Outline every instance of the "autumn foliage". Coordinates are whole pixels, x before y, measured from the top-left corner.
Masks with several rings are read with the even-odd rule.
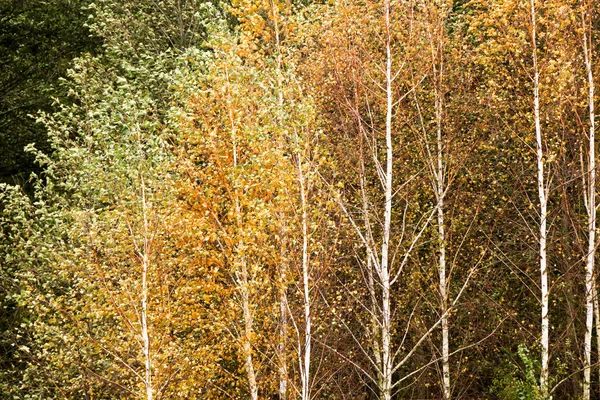
[[[70,69],[51,93],[61,92],[52,107],[33,115],[44,134],[44,146],[29,144],[25,150],[38,166],[27,182],[15,178],[0,185],[0,350],[0,398],[15,399],[459,399],[591,399],[600,395],[600,316],[596,286],[596,199],[595,112],[598,40],[598,4],[589,0],[355,1],[122,1],[84,1],[88,29],[99,49],[70,59]],[[18,15],[6,4],[6,20],[16,24]]]

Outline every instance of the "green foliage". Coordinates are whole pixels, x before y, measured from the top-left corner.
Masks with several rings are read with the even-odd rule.
[[[500,372],[501,376],[495,379],[490,390],[498,399],[515,400],[540,400],[539,387],[536,375],[539,371],[539,361],[531,356],[529,349],[524,345],[518,345],[517,354],[522,364],[518,366],[513,364],[508,364],[505,369]]]
[[[88,11],[90,15],[89,25],[92,31],[104,39],[105,46],[112,51],[119,50],[125,58],[134,58],[141,53],[159,54],[170,49],[180,52],[193,47],[199,48],[203,46],[215,24],[221,23],[224,19],[226,3],[220,0],[201,1],[197,0],[168,0],[164,1],[144,0],[139,1],[133,0],[120,1],[108,0],[99,0],[90,4]]]
[[[58,81],[64,76],[72,60],[85,52],[94,52],[101,42],[85,27],[87,16],[81,8],[90,4],[90,0],[27,1],[1,0],[0,5],[0,64],[2,71],[0,78],[0,142],[4,143],[0,150],[0,181],[26,183],[29,173],[34,170],[39,170],[34,163],[34,157],[23,150],[28,143],[34,143],[46,152],[50,151],[44,129],[29,115],[36,114],[40,110],[51,111],[54,98],[65,98]]]
[[[68,216],[59,204],[53,203],[56,198],[48,187],[38,180],[35,185],[35,195],[33,199],[24,194],[21,188],[2,184],[0,198],[3,209],[0,220],[0,262],[2,277],[1,291],[4,329],[0,341],[4,351],[2,355],[3,371],[0,387],[1,393],[7,398],[47,398],[53,390],[48,388],[47,378],[42,374],[32,372],[30,366],[36,362],[35,346],[48,338],[38,336],[38,327],[41,310],[48,310],[48,306],[70,289],[70,281],[65,273],[58,272],[52,267],[65,249]]]
[[[48,147],[28,146],[43,172],[32,179],[33,193],[31,200],[16,187],[3,186],[0,202],[2,208],[1,229],[3,332],[0,344],[5,351],[1,360],[4,367],[0,387],[3,397],[47,399],[59,397],[82,398],[89,395],[99,398],[123,397],[135,392],[140,382],[135,377],[135,365],[140,365],[135,329],[125,324],[136,319],[134,305],[115,300],[139,291],[135,248],[142,238],[143,214],[157,232],[157,247],[167,246],[153,261],[162,266],[151,273],[153,289],[158,290],[170,273],[166,266],[179,256],[177,247],[169,245],[162,239],[169,237],[160,221],[170,219],[176,208],[164,206],[173,198],[166,191],[172,184],[170,145],[171,131],[167,125],[172,70],[186,62],[170,50],[158,53],[143,51],[132,54],[126,44],[105,40],[104,53],[97,56],[87,55],[75,60],[60,88],[69,97],[56,100],[57,113],[41,113],[38,122],[48,134]],[[156,334],[169,332],[170,319],[162,320],[164,314],[155,313],[153,319],[158,326]],[[179,382],[170,366],[178,365],[189,371],[184,360],[161,369],[165,379],[170,375],[171,385]],[[142,188],[152,214],[144,214],[139,201]],[[124,278],[102,287],[96,285],[108,275]],[[174,341],[164,358],[183,353]],[[108,16],[99,11],[89,19],[98,23]],[[94,243],[104,243],[113,250],[105,252]],[[163,300],[150,298],[151,306],[159,307]],[[164,390],[182,390],[175,386],[166,386]],[[161,354],[156,354],[156,363],[160,364]]]

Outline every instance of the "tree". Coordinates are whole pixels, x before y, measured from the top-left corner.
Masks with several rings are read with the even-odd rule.
[[[355,364],[356,368],[377,387],[376,391],[381,398],[390,398],[404,379],[395,377],[440,322],[436,320],[409,345],[404,343],[399,330],[406,332],[414,328],[410,309],[403,311],[406,325],[392,319],[392,315],[397,315],[396,307],[403,303],[411,288],[395,288],[403,280],[410,281],[409,265],[416,250],[438,207],[420,206],[419,195],[412,191],[420,184],[421,175],[412,163],[407,161],[410,147],[404,126],[405,100],[420,84],[420,80],[412,75],[405,62],[418,54],[416,37],[422,26],[414,13],[421,12],[408,6],[405,10],[396,9],[392,12],[390,3],[384,2],[383,6],[372,4],[357,6],[341,6],[320,12],[324,14],[331,11],[333,23],[325,24],[322,43],[327,52],[308,62],[306,75],[316,80],[314,87],[320,92],[325,85],[333,94],[333,100],[324,96],[322,113],[332,119],[327,122],[341,131],[341,138],[333,137],[344,144],[334,144],[345,154],[338,154],[340,167],[357,171],[349,176],[338,176],[341,195],[338,203],[352,227],[356,241],[353,245],[365,252],[358,257],[364,287],[355,303],[365,313],[356,315],[361,328],[365,331],[366,340],[358,340],[353,330],[357,327],[346,322],[345,317],[337,317],[347,329],[366,361],[366,365]],[[396,160],[400,148],[406,155]],[[368,31],[376,26],[377,34]],[[369,32],[361,37],[358,32]],[[351,33],[346,39],[346,29]]]
[[[592,62],[592,32],[587,26],[591,26],[592,22],[587,23],[585,18],[591,18],[590,5],[586,5],[586,10],[582,11],[583,37],[583,46],[585,65],[587,75],[589,119],[587,174],[583,174],[586,195],[585,202],[588,219],[588,252],[586,258],[586,274],[585,278],[586,300],[586,319],[584,345],[585,349],[583,391],[583,400],[588,400],[590,396],[591,362],[592,335],[594,312],[594,289],[596,242],[595,236],[596,226],[596,177],[595,154],[595,123],[594,90],[595,83]]]
[[[549,398],[549,372],[548,368],[549,350],[549,304],[547,258],[547,203],[548,189],[545,182],[544,169],[544,158],[540,116],[539,83],[539,73],[537,61],[537,48],[536,37],[537,33],[535,0],[531,0],[531,33],[533,68],[533,101],[536,137],[536,147],[538,186],[538,193],[540,209],[539,218],[539,251],[541,286],[541,303],[542,307],[541,316],[541,358],[540,389],[542,398]]]
[[[0,152],[0,180],[8,183],[26,185],[30,172],[40,172],[34,161],[34,157],[23,149],[30,143],[35,142],[37,147],[46,152],[50,151],[45,132],[32,115],[41,110],[49,112],[53,109],[54,98],[66,99],[61,90],[60,79],[65,77],[68,68],[73,59],[87,52],[96,53],[99,49],[100,41],[85,25],[87,17],[84,8],[89,5],[90,1],[65,1],[47,2],[3,0],[0,4],[0,61],[3,71],[0,83],[0,138],[4,144]]]
[[[204,89],[191,95],[190,123],[185,156],[202,162],[194,172],[202,186],[197,187],[203,211],[199,216],[205,221],[215,246],[222,255],[222,263],[227,270],[237,311],[233,320],[223,321],[237,343],[244,367],[248,393],[251,398],[258,398],[260,390],[266,390],[270,385],[268,378],[259,376],[269,368],[258,349],[263,348],[268,336],[258,329],[267,328],[272,323],[269,308],[258,308],[259,304],[268,304],[274,287],[269,278],[276,275],[276,263],[281,261],[277,255],[275,240],[281,229],[276,223],[278,212],[286,200],[284,186],[287,181],[285,167],[289,165],[280,148],[271,148],[271,142],[279,129],[272,117],[272,106],[264,101],[271,95],[268,85],[268,76],[251,65],[246,66],[237,54],[238,47],[228,42],[224,42],[209,76],[197,78]]]
[[[190,291],[178,284],[181,274],[189,275],[190,263],[173,268],[182,248],[174,245],[186,232],[173,233],[162,221],[175,221],[179,207],[168,187],[172,185],[167,105],[173,97],[169,90],[172,69],[182,63],[171,52],[152,54],[139,51],[133,57],[128,52],[130,42],[107,41],[104,54],[97,57],[86,56],[76,61],[62,88],[71,95],[70,100],[58,104],[59,112],[39,118],[50,133],[51,157],[35,151],[45,173],[35,181],[35,203],[22,201],[22,214],[29,225],[39,225],[39,249],[54,248],[55,255],[40,260],[39,266],[29,267],[25,259],[16,256],[18,248],[8,248],[8,267],[18,272],[20,293],[15,299],[30,317],[16,333],[27,338],[14,357],[24,360],[21,389],[27,396],[46,398],[70,396],[81,397],[97,394],[109,398],[142,394],[146,399],[177,392],[188,397],[191,384],[178,386],[183,370],[197,374],[199,361],[179,358],[184,356],[183,346],[191,354],[202,354],[203,347],[188,347],[182,338],[172,335],[186,335],[174,324],[192,311],[180,306],[175,313],[170,306],[176,293]],[[63,221],[61,234],[54,239],[52,229],[40,229],[53,221],[38,217],[52,212]],[[106,25],[97,19],[93,28],[99,35],[107,37]],[[17,191],[7,191],[7,204],[15,204]],[[29,241],[26,237],[8,236],[12,242]],[[196,357],[208,363],[211,357]],[[66,363],[73,368],[62,368]]]

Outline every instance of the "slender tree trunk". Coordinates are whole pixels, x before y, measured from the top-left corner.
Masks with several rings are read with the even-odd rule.
[[[244,328],[244,333],[242,336],[242,350],[245,361],[245,365],[251,400],[258,400],[258,388],[255,370],[253,365],[252,348],[253,316],[250,305],[250,290],[249,286],[250,282],[246,258],[242,253],[240,263],[240,277],[238,282],[242,307]],[[241,224],[239,200],[236,197],[236,211],[238,215],[238,224]],[[239,243],[238,247],[243,244]]]
[[[143,224],[143,233],[144,237],[143,244],[143,254],[141,254],[142,270],[141,317],[141,332],[144,357],[146,399],[153,400],[154,390],[152,380],[152,369],[149,332],[148,325],[148,277],[149,263],[150,241],[148,229],[147,208],[146,194],[144,178],[142,176],[141,181],[141,185]]]
[[[365,179],[365,168],[363,156],[363,142],[361,134],[360,147],[360,178],[363,218],[367,241],[366,250],[366,266],[367,288],[369,293],[371,312],[371,325],[369,331],[372,347],[373,354],[376,365],[381,365],[382,360],[379,342],[379,322],[376,317],[378,314],[378,304],[376,290],[376,280],[374,274],[374,259],[373,250],[371,246],[373,242],[369,209],[369,203],[367,195]],[[359,121],[360,124],[360,116]]]
[[[258,388],[255,371],[253,366],[252,347],[253,317],[250,305],[250,299],[249,276],[247,262],[246,258],[244,254],[238,254],[240,257],[240,268],[239,275],[236,279],[240,295],[244,328],[244,332],[241,338],[242,344],[242,352],[244,359],[246,372],[251,400],[258,400]],[[233,167],[237,168],[238,163],[237,144],[236,129],[232,106],[228,97],[228,111],[231,127],[231,132],[233,163]],[[236,222],[239,230],[242,226],[241,208],[237,192],[234,190],[234,205],[236,212]],[[243,244],[240,239],[237,246],[238,250]]]
[[[540,117],[539,92],[539,73],[537,61],[536,28],[536,15],[535,0],[530,1],[531,8],[533,60],[534,76],[534,113],[536,138],[537,180],[539,203],[540,201],[539,250],[541,289],[541,361],[540,384],[541,397],[545,399],[549,398],[549,296],[547,262],[547,193],[544,178],[544,171],[543,148]]]
[[[279,399],[283,400],[287,399],[287,359],[286,353],[287,343],[287,296],[284,294],[280,294],[280,341],[278,345],[278,349],[280,361],[279,372]]]
[[[438,262],[439,288],[440,298],[442,338],[442,367],[443,395],[445,400],[449,400],[451,396],[450,367],[449,358],[449,330],[447,310],[448,306],[448,287],[446,273],[446,244],[444,214],[445,179],[444,166],[443,139],[443,91],[444,57],[443,17],[440,17],[435,25],[435,29],[439,29],[437,36],[437,50],[432,50],[433,64],[435,79],[435,102],[436,128],[436,144],[437,164],[434,172],[436,197],[438,202],[437,214],[438,236],[438,249],[439,253]],[[441,10],[444,5],[440,5]]]
[[[594,81],[592,67],[592,61],[591,42],[591,34],[588,40],[584,19],[584,29],[583,40],[585,61],[588,78],[588,100],[590,125],[589,126],[589,136],[587,194],[588,194],[587,206],[588,218],[588,251],[586,259],[586,279],[585,283],[586,291],[586,325],[584,345],[585,352],[584,367],[583,400],[590,400],[591,362],[592,332],[593,328],[594,298],[594,281],[595,277],[594,268],[594,264],[596,244],[595,236],[596,222],[596,211],[595,198],[596,184],[595,161],[595,125],[594,102]]]
[[[286,244],[285,217],[286,216],[282,215],[281,244],[281,258],[279,282],[280,286],[279,302],[280,314],[280,333],[278,346],[279,362],[279,400],[287,400],[288,375],[287,368],[287,345],[288,313],[287,290],[287,267],[286,254],[287,248]],[[275,36],[276,54],[277,68],[276,66],[277,82],[278,112],[278,124],[283,120],[282,114],[283,110],[283,77],[282,73],[283,69],[283,63],[280,39],[278,13],[274,0],[270,0],[270,4]]]
[[[147,301],[148,288],[147,286],[148,261],[146,257],[143,262],[142,294],[141,308],[142,338],[144,348],[143,348],[145,363],[145,377],[146,399],[151,400],[153,399],[152,371],[150,348],[150,341],[148,329],[147,312],[148,312]]]
[[[598,295],[597,288],[595,280],[595,275],[593,281],[593,291],[594,311],[596,323],[596,330],[597,352],[600,359],[600,305],[598,299]],[[598,378],[600,382],[600,366],[598,372]],[[599,359],[599,363],[600,365],[600,361]]]
[[[242,350],[245,361],[245,365],[251,400],[258,400],[258,388],[255,370],[253,365],[252,348],[253,320],[253,316],[250,304],[250,290],[249,286],[250,282],[246,258],[242,253],[240,263],[240,277],[238,280],[243,315],[244,333],[242,336]],[[235,204],[239,227],[241,225],[241,221],[239,201],[236,197]],[[243,244],[240,241],[238,248]]]
[[[242,259],[241,274],[242,278],[241,293],[242,306],[243,310],[244,327],[244,331],[242,347],[245,360],[245,367],[249,385],[250,397],[253,400],[258,400],[258,388],[255,371],[253,366],[252,349],[251,345],[253,328],[253,317],[250,308],[248,283],[249,283],[247,267],[245,259]]]
[[[287,400],[287,388],[288,384],[287,379],[287,352],[288,316],[287,287],[287,273],[288,269],[287,262],[287,233],[285,227],[284,217],[282,215],[282,222],[281,235],[282,239],[280,259],[281,258],[279,274],[279,304],[280,318],[279,341],[277,348],[279,359],[279,400]]]
[[[253,316],[250,304],[250,290],[249,286],[250,282],[246,258],[242,253],[240,263],[240,277],[238,280],[243,315],[244,333],[242,336],[242,350],[245,361],[245,365],[251,400],[258,400],[258,388],[255,370],[253,365],[252,348],[253,320]],[[241,224],[239,200],[236,197],[235,205],[238,216],[238,224]],[[238,248],[240,247],[242,243],[238,243]]]
[[[439,285],[442,319],[441,317],[442,337],[442,362],[443,386],[444,400],[450,399],[451,395],[450,369],[449,356],[449,330],[447,310],[448,310],[448,298],[446,276],[446,253],[445,232],[443,202],[443,197],[440,197],[438,207],[438,232],[440,244],[439,245]]]
[[[449,354],[449,331],[447,310],[448,308],[448,291],[446,275],[446,244],[444,214],[444,196],[445,192],[444,181],[444,170],[442,140],[442,102],[440,89],[437,90],[436,97],[437,140],[437,163],[436,186],[438,206],[437,213],[438,230],[439,252],[438,267],[439,271],[439,286],[441,311],[442,315],[441,319],[442,335],[442,359],[443,391],[444,399],[448,400],[451,396],[450,371]],[[441,87],[441,64],[440,66],[439,77]]]
[[[309,233],[309,220],[307,207],[306,184],[300,154],[298,154],[298,174],[300,189],[302,216],[302,233],[303,237],[302,244],[302,272],[303,284],[304,318],[305,325],[304,340],[304,352],[301,371],[302,383],[302,390],[301,394],[302,400],[310,400],[310,369],[311,357],[312,321],[310,295],[309,268],[309,251],[308,247]]]
[[[379,310],[376,286],[375,268],[378,268],[377,263],[372,246],[374,242],[372,232],[370,211],[369,210],[369,200],[366,186],[366,171],[364,157],[364,141],[365,131],[359,111],[358,93],[355,91],[357,121],[359,128],[359,172],[362,206],[362,212],[365,236],[365,267],[366,283],[370,301],[370,325],[367,330],[374,360],[374,364],[378,367],[382,365],[382,359],[379,340],[380,336],[380,323],[378,318]],[[381,374],[377,374],[377,387],[382,387]]]
[[[385,195],[385,200],[382,249],[381,254],[380,276],[382,287],[382,346],[381,350],[382,360],[381,373],[382,377],[381,396],[383,400],[391,400],[393,362],[391,348],[391,311],[389,257],[389,246],[391,225],[393,168],[392,133],[393,100],[392,85],[392,65],[391,40],[390,0],[384,0],[385,26],[386,68],[385,72],[386,76],[386,146]]]

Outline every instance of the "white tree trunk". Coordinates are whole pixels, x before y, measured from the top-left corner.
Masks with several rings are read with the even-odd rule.
[[[374,267],[374,258],[372,246],[373,240],[371,233],[371,225],[369,209],[369,203],[366,190],[364,160],[362,154],[363,154],[362,137],[361,139],[360,177],[361,189],[362,207],[364,222],[364,227],[366,234],[366,279],[367,289],[369,293],[371,313],[369,331],[370,341],[372,344],[372,348],[375,365],[381,365],[382,360],[378,336],[379,336],[380,325],[377,318],[378,312],[378,303],[376,291],[376,283]]]
[[[542,308],[541,315],[541,357],[540,390],[542,398],[547,399],[549,397],[549,296],[547,262],[547,192],[545,184],[544,175],[543,144],[542,139],[540,115],[539,94],[539,73],[537,61],[536,28],[536,15],[535,0],[530,0],[531,11],[534,79],[534,110],[536,141],[537,175],[538,196],[540,204],[539,223],[539,250],[541,289],[541,304]]]
[[[148,228],[147,207],[145,184],[143,176],[141,179],[141,185],[143,228],[143,247],[141,256],[142,266],[142,274],[141,278],[142,284],[140,321],[141,323],[141,332],[143,348],[145,372],[145,378],[146,400],[153,400],[154,390],[152,380],[152,367],[150,347],[150,341],[148,325],[148,277],[149,263],[150,241]]]
[[[287,282],[287,278],[286,245],[286,237],[284,217],[282,215],[282,247],[280,271],[280,296],[279,300],[280,312],[280,334],[278,346],[279,360],[279,400],[287,400],[288,375],[287,368],[287,327],[288,321]],[[278,123],[282,122],[283,102],[283,75],[282,77],[283,63],[282,54],[279,31],[278,12],[273,0],[271,0],[270,4],[273,21],[276,42],[277,62],[277,85],[278,107]]]
[[[142,292],[141,311],[142,339],[145,364],[145,376],[146,400],[152,400],[154,392],[152,382],[152,369],[150,347],[150,340],[148,330],[147,311],[148,313],[147,300],[148,289],[147,285],[148,261],[146,257],[143,262]]]
[[[594,306],[593,304],[595,318],[596,322],[596,326],[597,352],[600,357],[600,322],[599,324],[600,318],[600,305],[598,299],[598,294],[595,280],[595,276],[593,279],[593,296]],[[598,372],[598,378],[600,382],[600,366]],[[600,360],[599,363],[600,365]]]
[[[444,170],[442,140],[442,102],[440,89],[438,89],[436,96],[437,141],[437,163],[436,186],[438,206],[437,212],[439,253],[438,265],[441,314],[442,342],[442,361],[443,391],[444,399],[449,400],[451,396],[450,374],[449,351],[449,335],[448,316],[447,312],[448,306],[448,291],[446,275],[446,245],[444,215],[444,196],[445,192],[444,181]],[[441,68],[439,72],[441,81]]]
[[[304,336],[304,353],[301,362],[301,367],[302,389],[301,396],[302,400],[310,400],[310,375],[312,328],[309,273],[309,250],[308,246],[309,234],[309,220],[307,206],[307,200],[305,179],[300,154],[298,154],[298,174],[300,189],[302,217],[302,270],[303,286],[304,318],[305,327]]]
[[[287,245],[287,233],[283,225],[281,231],[282,238],[280,270],[279,273],[279,297],[280,319],[280,327],[278,347],[279,365],[279,400],[287,400],[287,388],[288,384],[287,379],[287,347],[288,321],[287,282],[287,262],[286,257]],[[284,224],[283,220],[282,216],[282,224]]]
[[[450,367],[449,358],[449,344],[448,307],[448,287],[446,273],[446,244],[444,214],[444,198],[446,189],[445,184],[443,141],[442,133],[443,127],[443,85],[444,65],[443,50],[444,52],[443,25],[444,21],[443,16],[436,21],[434,29],[439,30],[436,35],[437,39],[437,49],[432,45],[432,56],[435,84],[436,143],[437,164],[432,170],[435,180],[435,191],[438,204],[437,213],[438,239],[438,268],[442,337],[442,372],[443,396],[445,400],[449,400],[451,396]]]
[[[246,372],[250,395],[251,400],[258,400],[258,388],[255,371],[253,366],[252,347],[253,317],[250,305],[250,299],[249,276],[247,262],[244,254],[237,254],[240,258],[240,271],[235,271],[236,281],[240,294],[240,298],[244,328],[244,332],[241,336],[242,348],[242,354],[244,358]],[[238,163],[236,128],[230,99],[228,99],[228,111],[231,127],[231,132],[233,163],[233,167],[236,168]],[[242,226],[242,220],[240,203],[236,192],[234,192],[234,204],[236,212],[236,222],[239,230]],[[237,242],[237,250],[244,246],[241,239]]]
[[[248,382],[250,394],[250,398],[253,400],[258,400],[258,388],[255,371],[253,366],[252,347],[251,343],[252,339],[253,323],[253,317],[250,308],[248,284],[249,283],[248,276],[247,267],[244,259],[242,259],[242,269],[241,273],[242,277],[240,290],[242,303],[244,324],[244,334],[242,340],[242,348],[245,360],[245,366]]]
[[[595,161],[595,127],[594,94],[594,82],[592,66],[592,50],[591,45],[588,41],[584,19],[584,29],[583,40],[585,61],[588,77],[589,132],[588,168],[587,191],[588,235],[588,251],[586,259],[586,275],[585,279],[586,295],[586,325],[584,345],[584,367],[583,400],[590,400],[591,364],[591,355],[595,288],[594,281],[595,276],[594,269],[594,264],[596,244],[595,236],[596,222],[596,211],[595,198],[596,184]],[[591,42],[591,34],[589,39]]]
[[[391,313],[389,255],[389,246],[391,225],[393,170],[392,129],[393,102],[392,81],[391,27],[390,14],[390,0],[384,0],[385,26],[386,68],[386,148],[385,193],[384,219],[382,236],[381,259],[379,275],[381,280],[382,300],[381,332],[382,336],[382,343],[381,352],[382,358],[381,373],[382,377],[380,389],[382,400],[391,400],[393,359],[391,349]]]
[[[240,276],[237,283],[239,287],[243,315],[244,331],[242,338],[242,351],[245,361],[245,368],[249,387],[250,397],[253,400],[258,400],[258,388],[255,370],[253,365],[252,346],[253,322],[253,316],[250,304],[250,290],[249,286],[250,282],[247,263],[244,255],[242,253],[240,263]],[[236,198],[235,203],[239,227],[241,225],[241,212],[238,199]],[[243,244],[240,241],[238,248]],[[233,158],[236,160],[237,156]]]

